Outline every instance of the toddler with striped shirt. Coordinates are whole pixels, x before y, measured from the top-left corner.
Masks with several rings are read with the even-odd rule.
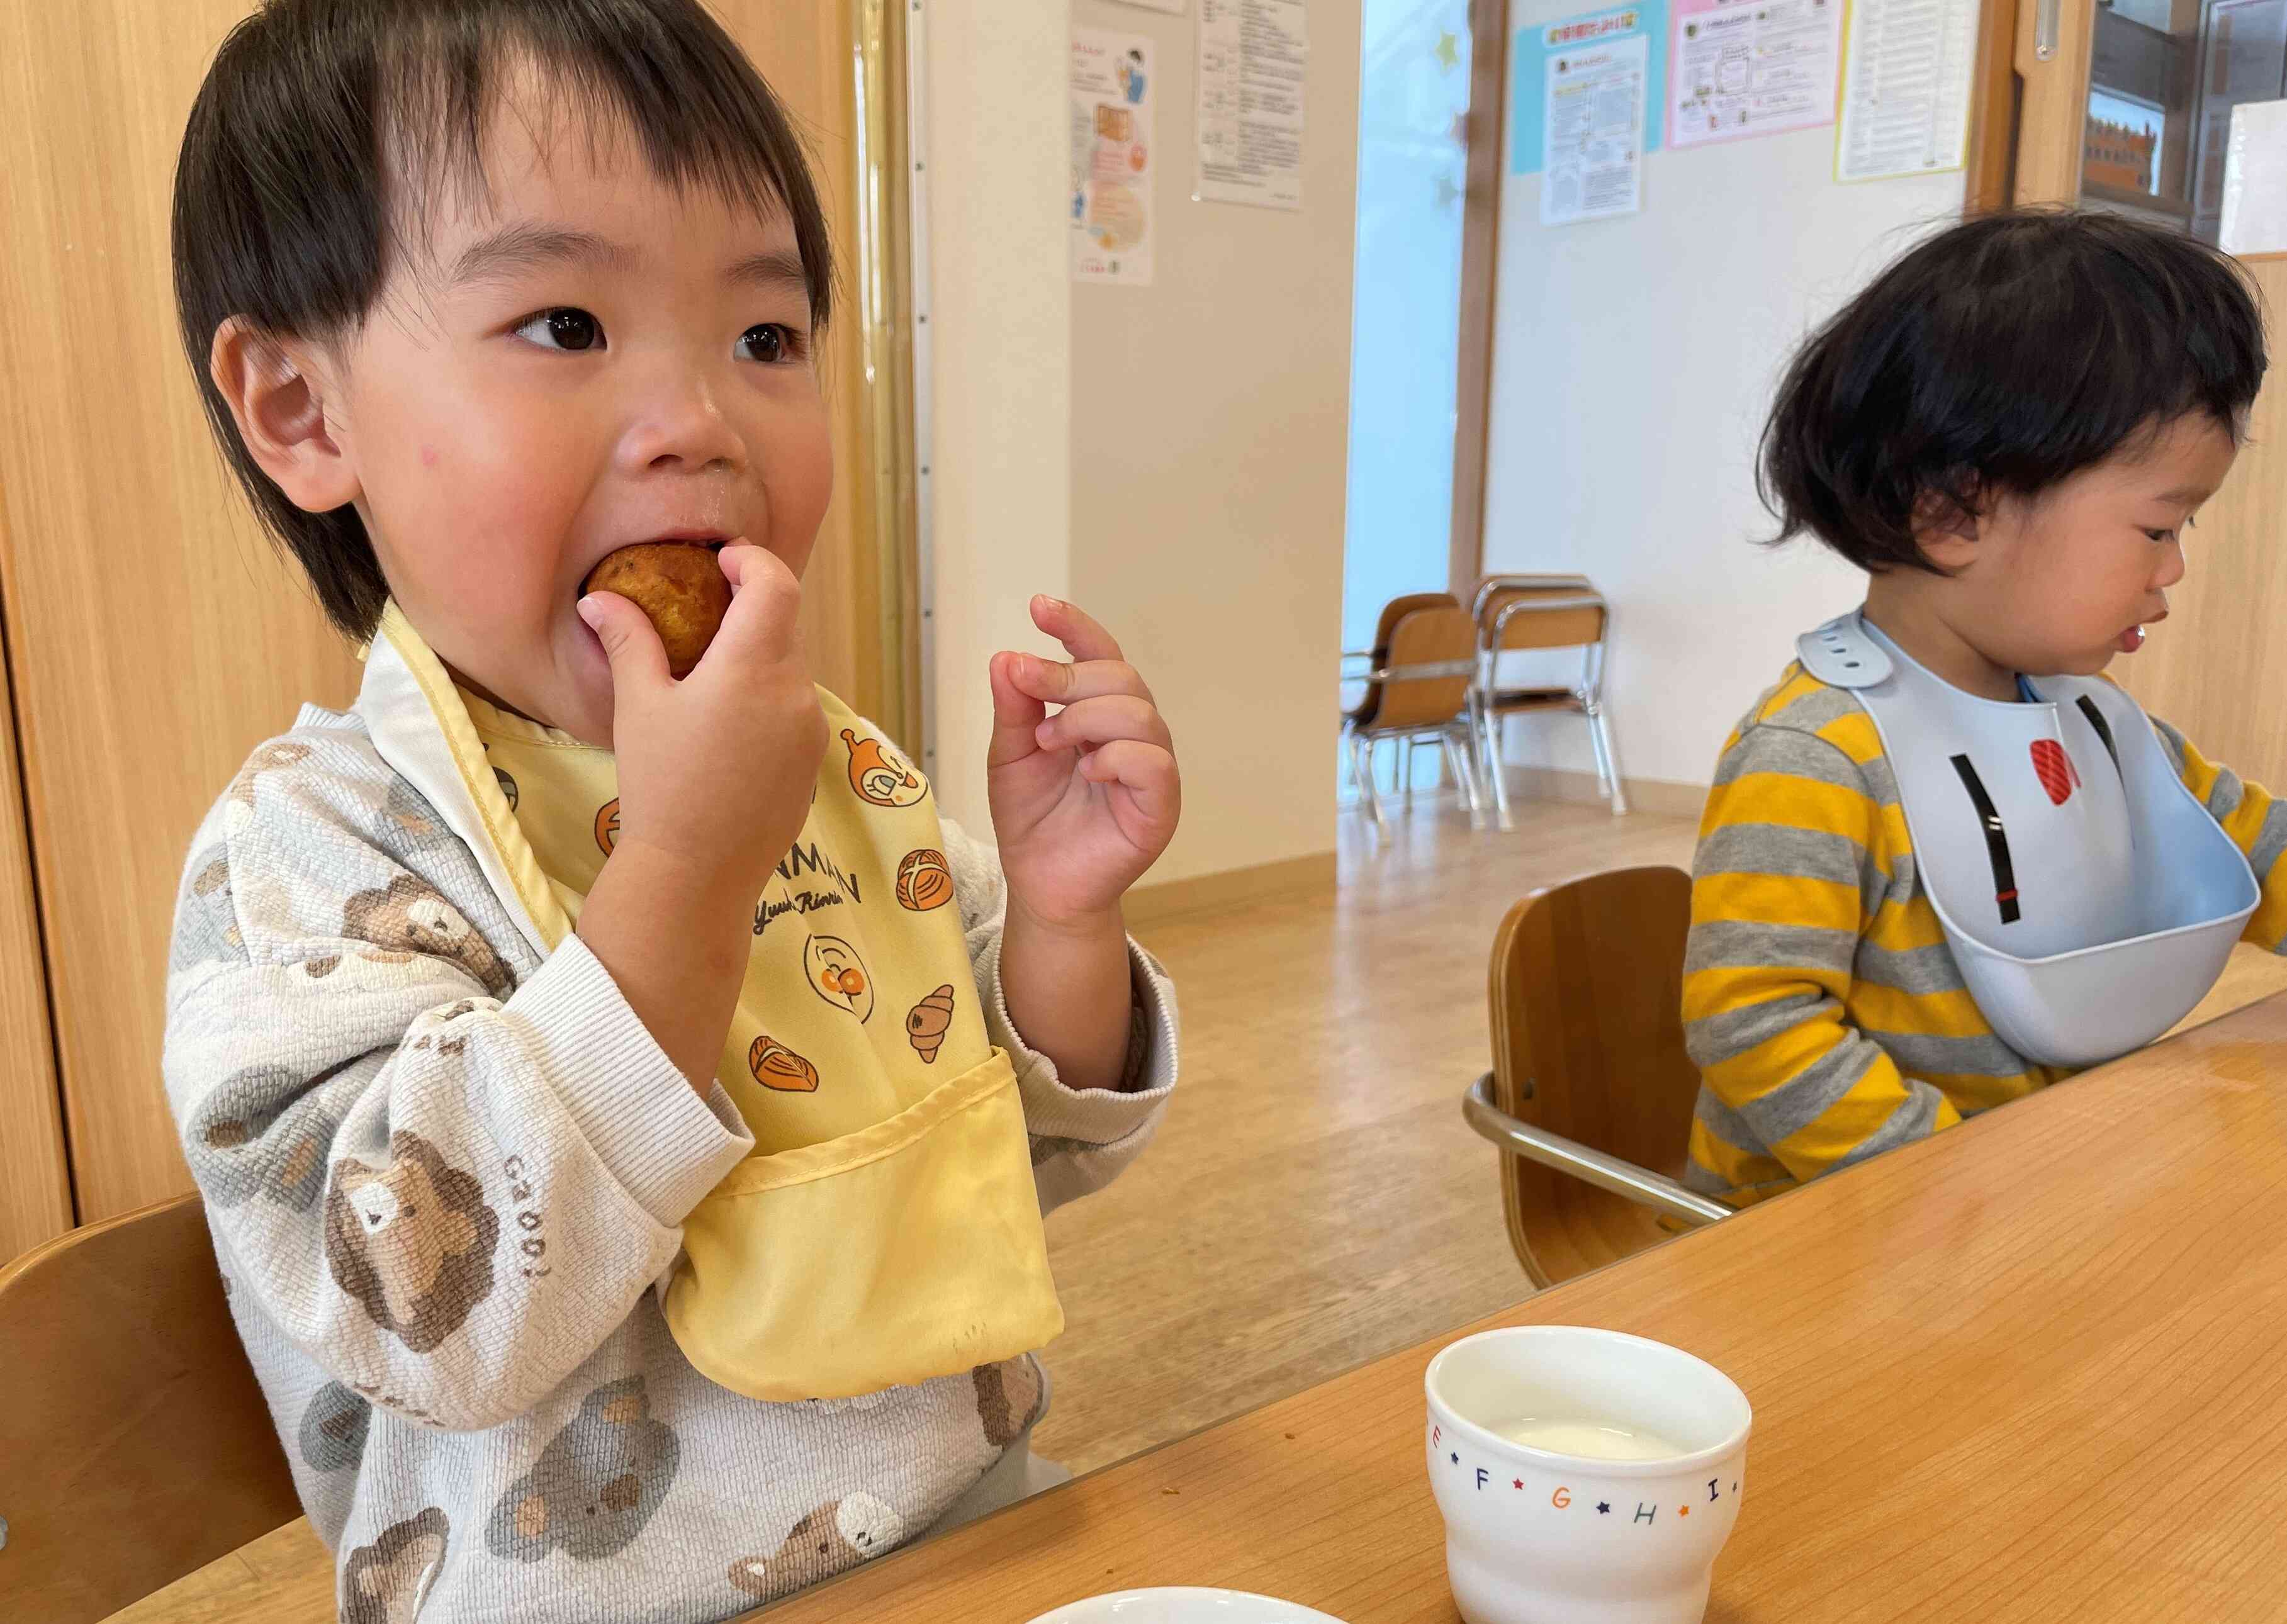
[[[2056,1083],[2092,1056],[2030,1042],[1978,974],[1987,941],[2020,967],[2093,944],[2056,922],[2098,892],[2149,912],[2193,886],[2181,844],[2139,835],[2135,761],[2188,792],[2244,861],[2243,938],[2279,951],[2287,934],[2287,811],[2097,678],[2116,657],[2136,651],[2186,568],[2181,535],[2230,470],[2267,366],[2262,317],[2243,274],[2227,256],[2186,237],[2109,215],[2043,210],[1983,217],[1942,231],[1905,255],[1808,341],[1789,368],[1764,434],[1760,485],[1787,539],[1809,533],[1870,575],[1864,610],[1816,634],[1724,745],[1701,824],[1683,998],[1688,1046],[1703,1076],[1686,1176],[1694,1187],[1744,1206]],[[2052,733],[1979,766],[1952,738],[1905,734],[1901,713],[1883,710],[1852,651],[1919,686],[1938,729],[2011,729],[2038,706]],[[2039,821],[2052,807],[2093,832],[2092,855],[2058,868]],[[2010,864],[2046,864],[2069,878],[2037,902]],[[1933,845],[1943,818],[1982,836],[1946,849]],[[1977,919],[1956,924],[1946,901],[1975,893]],[[2146,920],[2144,940],[2164,957],[2182,944]]]

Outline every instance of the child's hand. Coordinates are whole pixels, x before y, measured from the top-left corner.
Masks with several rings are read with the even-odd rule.
[[[1067,665],[1011,651],[997,654],[990,666],[995,718],[988,760],[988,794],[1011,903],[1052,928],[1085,926],[1112,916],[1124,893],[1166,848],[1178,823],[1181,797],[1179,772],[1168,729],[1141,676],[1124,661],[1116,641],[1089,616],[1069,603],[1041,595],[1031,605],[1035,626],[1061,643],[1074,660]],[[1052,718],[1046,713],[1051,703],[1064,707]]]
[[[706,886],[720,885],[748,908],[798,835],[807,816],[826,745],[827,726],[810,674],[799,621],[802,586],[781,561],[761,547],[728,545],[718,555],[734,598],[715,638],[689,677],[674,681],[658,635],[640,610],[616,593],[597,592],[582,601],[582,614],[597,635],[612,666],[614,743],[621,801],[615,851],[632,845],[651,848]]]

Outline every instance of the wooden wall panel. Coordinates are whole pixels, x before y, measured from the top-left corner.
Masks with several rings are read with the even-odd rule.
[[[2287,255],[2247,261],[2265,296],[2272,322],[2273,374],[2252,416],[2249,438],[2225,486],[2186,535],[2187,578],[2171,595],[2172,613],[2140,653],[2115,664],[2113,670],[2147,709],[2179,727],[2208,755],[2277,792],[2287,793]]]
[[[8,7],[0,17],[0,311],[12,339],[0,349],[0,599],[4,597],[61,1068],[83,1222],[113,1215],[189,1187],[161,1089],[158,1054],[172,900],[188,837],[253,743],[286,727],[305,698],[339,705],[352,690],[352,660],[229,489],[175,338],[167,231],[172,166],[185,116],[211,50],[246,7],[237,0],[107,0],[99,4]]]

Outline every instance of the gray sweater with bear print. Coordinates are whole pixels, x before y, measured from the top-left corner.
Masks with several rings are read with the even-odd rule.
[[[522,933],[450,820],[384,760],[365,715],[311,710],[252,757],[194,838],[179,898],[168,992],[166,1089],[207,1210],[233,1313],[315,1528],[336,1553],[340,1616],[354,1624],[444,1620],[715,1621],[829,1576],[923,1531],[1027,1432],[1043,1388],[1033,1357],[865,1398],[772,1406],[728,1392],[693,1370],[667,1329],[655,1289],[677,1260],[682,1219],[753,1144],[719,1084],[702,1100],[676,1070],[576,934],[543,958]],[[990,1037],[1015,1060],[1043,1210],[1108,1183],[1151,1137],[1175,1075],[1173,989],[1149,956],[1132,949],[1139,1009],[1131,1092],[1070,1091],[1012,1029],[998,981],[1004,891],[995,856],[947,824],[945,844]]]

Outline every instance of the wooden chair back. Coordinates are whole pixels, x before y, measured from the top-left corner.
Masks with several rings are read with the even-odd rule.
[[[200,1199],[186,1195],[66,1234],[0,1269],[0,1515],[7,1523],[0,1559],[0,1619],[91,1624],[302,1514],[272,1417],[234,1331]]]
[[[1602,642],[1606,633],[1607,611],[1600,595],[1585,578],[1545,578],[1524,585],[1490,580],[1477,595],[1477,619],[1482,646],[1489,650],[1517,650],[1582,647]],[[1593,605],[1580,603],[1585,596],[1598,599]]]
[[[1371,685],[1365,707],[1372,713],[1362,725],[1379,730],[1428,729],[1450,725],[1465,712],[1474,673],[1475,627],[1468,612],[1448,595],[1443,604],[1415,608],[1405,614],[1392,629],[1381,667],[1395,671],[1420,666],[1449,666],[1450,674],[1378,682]]]
[[[1399,625],[1408,615],[1419,610],[1458,606],[1458,599],[1446,591],[1402,595],[1390,600],[1381,611],[1370,652],[1371,669],[1382,669],[1389,664],[1390,644]],[[1375,726],[1383,696],[1380,683],[1369,683],[1360,703],[1346,714],[1349,721],[1361,727]]]
[[[1519,1119],[1672,1178],[1682,1174],[1699,1078],[1684,1048],[1680,988],[1690,915],[1690,879],[1674,867],[1641,867],[1596,874],[1536,892],[1509,910],[1498,932],[1489,970],[1495,1105]],[[1508,1230],[1521,1263],[1536,1285],[1547,1286],[1618,1260],[1679,1232],[1679,1226],[1634,1202],[1516,1155],[1502,1155],[1500,1168]]]

